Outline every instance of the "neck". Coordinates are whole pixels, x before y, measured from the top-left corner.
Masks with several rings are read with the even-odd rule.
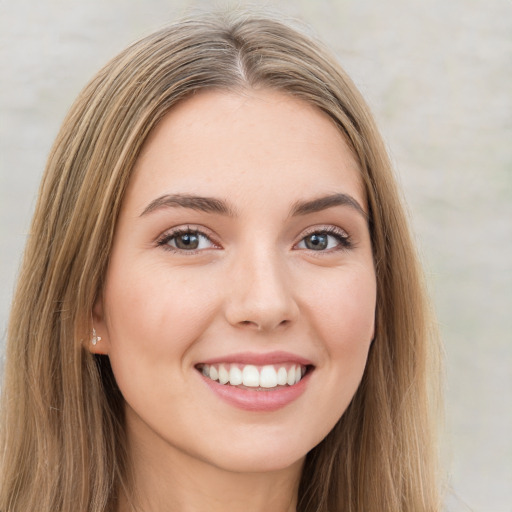
[[[236,472],[217,467],[205,461],[190,456],[169,445],[153,447],[149,452],[147,446],[138,448],[135,443],[129,443],[131,477],[130,496],[121,495],[118,512],[193,512],[239,510],[246,512],[296,512],[298,490],[303,460],[298,461],[290,467],[280,470],[260,472]]]

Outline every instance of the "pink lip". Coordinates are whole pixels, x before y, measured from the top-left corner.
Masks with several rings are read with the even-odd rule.
[[[299,398],[306,389],[312,372],[310,370],[297,384],[265,390],[252,390],[219,383],[199,373],[198,374],[209,388],[221,399],[231,405],[244,410],[258,412],[271,412],[282,408]],[[248,365],[263,366],[269,364],[291,363],[306,366],[313,366],[311,361],[291,353],[280,351],[259,354],[251,352],[238,353],[222,356],[198,362],[199,367],[204,364],[211,365],[225,363],[238,363],[242,365]]]
[[[271,412],[283,408],[297,399],[304,393],[308,384],[311,374],[309,371],[299,382],[291,386],[286,386],[265,390],[254,390],[228,385],[224,385],[201,374],[198,374],[206,385],[222,400],[231,405],[244,410],[256,412]]]
[[[238,353],[214,358],[199,362],[207,365],[226,363],[237,363],[245,365],[252,364],[250,365],[261,366],[268,364],[291,363],[299,364],[303,366],[312,366],[312,362],[304,358],[291,353],[280,351],[273,352],[260,354],[251,352]]]
[[[284,407],[299,398],[305,390],[311,374],[307,373],[296,385],[262,391],[242,389],[235,386],[223,385],[200,374],[203,380],[215,394],[226,402],[238,408],[250,411],[259,412],[272,412]]]

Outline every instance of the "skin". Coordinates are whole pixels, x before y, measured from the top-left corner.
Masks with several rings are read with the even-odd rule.
[[[327,116],[302,101],[278,92],[263,90],[238,93],[205,91],[181,103],[162,120],[145,143],[126,194],[117,227],[104,290],[93,311],[96,330],[102,338],[90,351],[109,355],[116,379],[125,399],[129,451],[135,482],[136,501],[144,511],[264,510],[295,511],[299,478],[305,455],[326,436],[344,412],[361,380],[374,331],[376,285],[370,237],[365,213],[366,203],[357,165],[339,130]],[[307,359],[313,366],[303,393],[295,400],[273,412],[244,410],[223,401],[209,388],[196,366],[206,360],[243,352],[264,354],[281,350]],[[164,194],[203,196],[226,202],[232,215],[153,203]],[[329,206],[310,213],[292,214],[295,204],[334,194],[347,194],[355,203]],[[178,249],[172,230],[176,228],[203,232],[197,250]],[[329,246],[311,250],[311,233],[320,234]],[[119,510],[129,510],[125,496]]]

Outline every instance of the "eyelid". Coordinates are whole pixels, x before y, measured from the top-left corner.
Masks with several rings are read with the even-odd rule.
[[[173,227],[166,230],[157,237],[155,242],[157,246],[169,251],[181,254],[193,255],[211,249],[220,249],[222,248],[215,235],[212,231],[203,226],[197,225],[186,224]],[[212,246],[207,249],[184,250],[168,245],[168,241],[175,237],[187,233],[193,233],[206,238],[211,242]]]
[[[312,251],[318,254],[350,249],[354,246],[351,237],[346,230],[334,225],[318,225],[316,226],[312,226],[303,231],[299,236],[300,237],[293,247],[295,248],[307,237],[313,234],[321,233],[333,236],[339,239],[339,247],[322,251]],[[299,250],[309,250],[300,248]]]

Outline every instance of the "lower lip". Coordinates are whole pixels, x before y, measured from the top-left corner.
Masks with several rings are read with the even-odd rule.
[[[216,395],[224,401],[231,405],[244,410],[258,412],[271,412],[283,408],[300,397],[305,390],[310,377],[310,371],[297,384],[269,390],[256,390],[244,389],[233,386],[221,384],[200,374],[201,378]]]

